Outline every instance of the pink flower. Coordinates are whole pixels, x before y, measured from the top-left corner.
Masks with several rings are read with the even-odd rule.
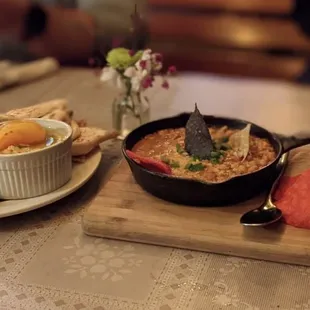
[[[146,60],[141,60],[140,63],[139,62],[141,68],[144,69],[146,68]]]
[[[147,76],[142,82],[141,84],[144,89],[146,89],[153,86],[153,80],[151,76]]]
[[[172,74],[176,72],[176,67],[174,66],[169,66],[168,71],[168,73]]]
[[[168,81],[165,80],[165,82],[164,80],[161,86],[166,89],[170,88],[169,87],[169,85]]]
[[[155,56],[155,61],[158,62],[162,62],[163,61],[163,57],[162,54],[156,53]]]

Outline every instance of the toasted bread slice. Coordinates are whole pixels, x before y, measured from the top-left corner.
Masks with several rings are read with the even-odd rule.
[[[81,136],[81,131],[79,126],[75,120],[71,120],[71,123],[70,124],[73,132],[72,135],[72,139],[73,141],[77,139]]]
[[[101,143],[110,139],[116,138],[118,134],[116,131],[109,131],[98,128],[92,127],[81,127],[80,129],[81,133],[80,137],[73,141],[72,148],[72,156],[79,156],[88,154],[90,152]]]
[[[58,109],[56,109],[51,112],[47,114],[42,117],[44,119],[53,119],[58,120],[64,122],[65,122],[70,125],[72,118],[72,116],[73,112],[68,110]]]
[[[31,106],[23,108],[17,109],[12,110],[6,113],[7,115],[19,118],[39,118],[47,114],[52,112],[54,110],[58,109],[62,110],[66,110],[68,104],[67,100],[63,99],[57,99],[53,100],[41,103]]]
[[[83,120],[78,120],[76,121],[79,127],[87,127],[87,123],[86,120],[82,119]]]

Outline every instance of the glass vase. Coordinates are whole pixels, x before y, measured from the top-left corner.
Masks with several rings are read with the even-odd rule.
[[[131,131],[139,126],[144,123],[148,122],[150,119],[150,108],[149,103],[146,97],[142,98],[141,93],[136,94],[126,95],[122,95],[115,99],[113,103],[112,113],[113,121],[113,128],[119,132],[118,140],[119,139],[123,140]]]

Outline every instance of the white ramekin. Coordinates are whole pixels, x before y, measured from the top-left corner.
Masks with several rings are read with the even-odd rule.
[[[64,139],[48,147],[38,150],[26,153],[16,154],[0,154],[0,199],[22,199],[34,197],[46,194],[59,188],[69,181],[72,175],[72,158],[71,154],[72,142],[72,128],[67,124],[60,121],[45,119],[28,119],[36,122],[46,128],[61,130],[64,135]]]

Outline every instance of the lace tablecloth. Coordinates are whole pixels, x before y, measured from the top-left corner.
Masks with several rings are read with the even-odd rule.
[[[29,213],[0,220],[0,309],[49,310],[67,309],[78,310],[182,310],[235,309],[239,310],[298,309],[310,309],[310,268],[265,262],[177,249],[94,238],[83,235],[81,228],[81,218],[88,202],[96,193],[103,182],[108,171],[120,158],[119,144],[110,142],[103,146],[103,159],[99,169],[91,180],[82,189],[68,197],[50,206]]]
[[[82,233],[80,224],[85,205],[98,189],[98,182],[103,181],[102,175],[119,159],[119,144],[108,143],[103,150],[104,154],[101,167],[92,180],[79,191],[60,202],[33,212],[11,218],[1,220],[0,247],[1,262],[0,267],[1,282],[0,287],[0,309],[10,309],[41,310],[45,309],[104,310],[155,310],[187,309],[192,310],[219,309],[310,309],[310,294],[308,290],[310,283],[310,268],[293,266],[197,252],[88,237]]]

